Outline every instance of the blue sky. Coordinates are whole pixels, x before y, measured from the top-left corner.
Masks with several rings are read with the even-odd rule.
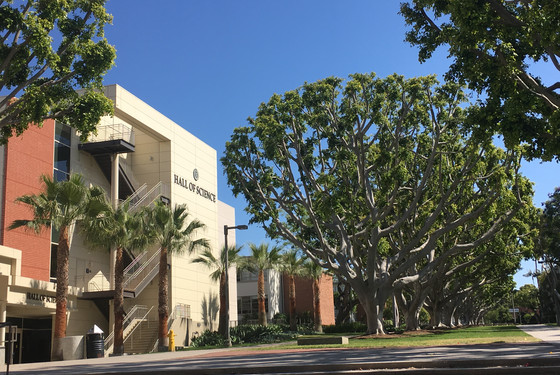
[[[108,0],[107,9],[113,16],[113,25],[106,28],[106,37],[117,49],[116,66],[105,76],[105,84],[117,83],[217,150],[219,158],[223,154],[224,146],[235,128],[246,124],[247,117],[254,115],[260,103],[268,100],[273,93],[281,93],[328,76],[344,77],[357,72],[375,72],[382,77],[396,72],[409,77],[431,74],[442,75],[449,65],[445,51],[440,51],[424,65],[418,62],[416,49],[404,42],[405,24],[398,12],[399,1],[352,0],[348,1],[316,0],[297,1],[229,0],[170,0],[156,3],[146,0]],[[559,184],[560,166],[556,163],[532,162],[523,168],[523,173],[535,182],[535,203],[538,207]],[[233,197],[223,175],[219,174],[219,199],[236,208],[237,225],[247,223],[248,219],[244,212],[244,199]],[[252,225],[249,231],[237,231],[237,243],[269,241],[262,229]],[[518,284],[530,283],[532,279],[516,277]],[[535,266],[530,262],[523,265],[522,273]]]

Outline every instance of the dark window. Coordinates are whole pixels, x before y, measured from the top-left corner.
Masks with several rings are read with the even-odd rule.
[[[69,148],[71,145],[71,129],[69,126],[56,122],[55,125],[55,140],[58,142],[68,146]]]
[[[237,307],[238,305],[238,314],[246,315],[250,317],[252,316],[256,317],[258,313],[258,296],[245,296],[243,297],[239,297]],[[265,295],[265,311],[268,312],[268,299]]]
[[[55,170],[58,170],[66,173],[70,173],[70,148],[64,144],[55,142],[54,165]]]
[[[258,279],[258,274],[247,270],[238,270],[237,275],[237,280],[238,282],[257,281]]]
[[[57,259],[57,253],[58,245],[53,243],[51,245],[51,250],[50,269],[50,278],[52,279],[56,279]]]
[[[68,180],[70,172],[71,142],[71,128],[56,121],[55,126],[54,158],[54,166],[53,177],[55,181],[59,181]]]

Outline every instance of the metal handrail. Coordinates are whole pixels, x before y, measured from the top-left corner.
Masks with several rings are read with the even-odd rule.
[[[123,333],[134,320],[138,320],[142,321],[146,319],[146,318],[153,308],[152,305],[148,310],[148,307],[144,305],[135,305],[124,318],[123,323]],[[105,350],[108,350],[114,343],[114,330],[105,338],[104,343]],[[129,338],[134,331],[138,325],[136,325],[126,336],[123,341],[124,343]],[[142,310],[146,311],[142,314],[140,311]]]
[[[141,201],[146,194],[148,194],[144,192],[147,190],[147,184],[145,183],[137,189],[120,204],[123,204],[129,202],[132,206],[133,207],[140,201]],[[142,196],[140,195],[143,194]]]
[[[159,265],[159,256],[161,251],[161,247],[145,262],[140,265],[132,274],[126,275],[125,273],[125,279],[123,283],[124,288],[129,287],[132,289],[134,289],[144,280],[139,278],[142,276],[145,278],[149,275],[151,270]],[[144,273],[142,272],[149,267],[148,272]],[[134,281],[140,279],[140,280],[135,284],[131,283]],[[142,255],[148,253],[143,253]]]
[[[142,207],[148,206],[154,202],[158,197],[164,195],[169,196],[169,189],[168,185],[160,181],[142,197],[137,201],[134,204],[130,209],[132,213],[133,212]]]
[[[123,123],[116,123],[118,124],[101,125],[97,127],[97,134],[91,134],[88,139],[88,142],[101,142],[113,140],[121,139],[131,144],[135,144],[135,134],[133,129],[130,125]]]

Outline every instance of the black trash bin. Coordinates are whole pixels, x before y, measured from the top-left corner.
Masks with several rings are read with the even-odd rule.
[[[86,336],[86,352],[87,358],[104,358],[104,341],[103,332],[96,326],[89,330]]]

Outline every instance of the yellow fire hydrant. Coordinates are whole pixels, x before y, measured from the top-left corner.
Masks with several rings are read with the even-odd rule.
[[[167,336],[168,336],[169,340],[169,351],[174,352],[175,350],[175,341],[174,337],[177,335],[175,335],[173,330],[170,330]]]

